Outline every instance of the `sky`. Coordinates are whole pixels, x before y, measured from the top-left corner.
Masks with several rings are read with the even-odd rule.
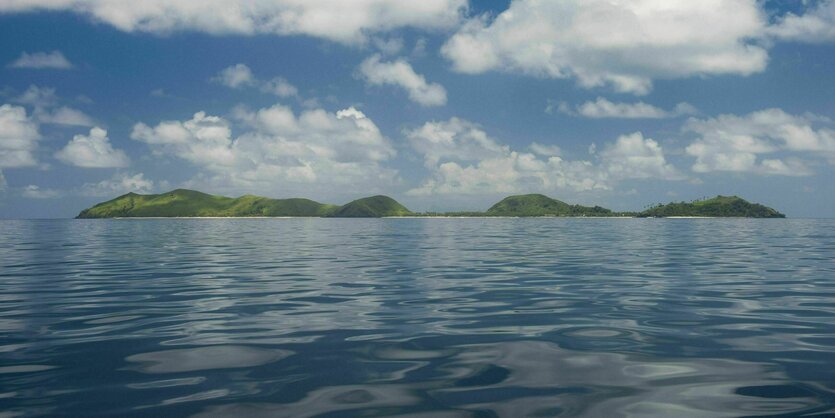
[[[732,194],[776,208],[791,217],[834,217],[835,208],[835,0],[806,1],[772,0],[618,0],[423,0],[206,0],[198,3],[188,0],[0,0],[0,218],[72,217],[88,206],[131,192],[156,194],[181,187],[230,196],[253,194],[277,198],[300,197],[336,204],[375,194],[388,194],[415,211],[484,210],[507,194],[540,193],[572,203],[599,205],[617,210],[638,210],[657,203]]]

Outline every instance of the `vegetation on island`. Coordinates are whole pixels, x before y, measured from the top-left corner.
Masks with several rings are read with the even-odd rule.
[[[287,199],[273,199],[251,195],[246,195],[236,198],[212,195],[192,190],[178,189],[167,193],[145,195],[130,193],[96,205],[81,212],[77,218],[147,217],[248,217],[265,216],[269,217],[290,216],[326,216],[336,210],[338,206],[319,203],[308,199],[295,198]]]
[[[772,208],[759,204],[749,202],[737,196],[720,196],[714,198],[694,201],[689,203],[681,202],[657,205],[638,214],[639,217],[661,217],[682,216],[705,217],[738,217],[761,218],[785,218],[785,215]]]
[[[578,205],[572,205],[546,196],[541,194],[527,194],[523,195],[512,196],[505,198],[488,209],[486,213],[487,216],[511,216],[530,217],[553,216],[569,216],[573,217],[582,216],[616,216],[612,210],[597,206],[590,207]]]
[[[78,218],[150,217],[371,217],[404,216],[412,214],[408,209],[390,197],[384,196],[375,196],[356,200],[342,206],[320,203],[312,200],[299,198],[275,199],[251,195],[246,195],[236,198],[212,195],[192,190],[178,189],[167,193],[143,195],[134,193],[127,194],[84,210],[79,214]]]
[[[77,218],[156,217],[347,217],[354,218],[414,216],[477,217],[658,217],[685,216],[779,218],[786,216],[773,209],[759,204],[750,203],[736,196],[719,196],[715,198],[687,203],[683,202],[655,206],[642,212],[617,212],[598,206],[572,205],[541,194],[531,194],[511,196],[503,199],[484,212],[414,213],[392,198],[380,195],[355,200],[342,206],[322,203],[303,198],[273,199],[259,196],[247,195],[236,198],[212,195],[192,190],[178,189],[167,193],[146,195],[129,193],[81,211]]]
[[[413,214],[410,210],[395,200],[387,196],[378,195],[376,196],[358,199],[340,207],[328,215],[334,217],[381,217],[408,216]]]

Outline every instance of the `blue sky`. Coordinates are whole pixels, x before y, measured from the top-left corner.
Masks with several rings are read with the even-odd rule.
[[[835,1],[732,1],[674,2],[658,0],[609,1],[497,1],[435,0],[423,2],[370,0],[344,2],[282,0],[255,2],[207,0],[200,8],[187,1],[150,1],[133,4],[107,0],[18,0],[0,7],[0,217],[72,217],[83,208],[128,192],[154,193],[180,187],[233,196],[251,193],[274,197],[304,197],[335,204],[378,193],[391,195],[414,210],[480,210],[509,194],[539,192],[574,203],[597,204],[619,210],[635,210],[654,203],[733,193],[772,206],[794,217],[835,216],[835,169]]]

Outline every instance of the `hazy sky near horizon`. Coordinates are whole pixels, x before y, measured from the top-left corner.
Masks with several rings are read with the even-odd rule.
[[[731,193],[772,206],[794,217],[835,217],[835,1],[770,0],[634,1],[296,0],[117,1],[113,0],[0,0],[0,218],[73,217],[83,208],[128,192],[153,193],[182,187],[232,196],[250,193],[274,197],[304,197],[335,204],[374,194],[388,194],[414,210],[481,210],[505,195],[537,192],[574,203],[595,204],[619,210],[636,210],[650,204]]]

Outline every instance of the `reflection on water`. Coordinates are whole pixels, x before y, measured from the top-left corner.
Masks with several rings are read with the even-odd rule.
[[[0,416],[237,416],[302,417],[325,416],[712,416],[833,414],[835,406],[835,220],[494,219],[393,219],[371,220],[309,219],[193,220],[0,221]]]
[[[129,362],[134,362],[142,364],[138,370],[148,373],[174,373],[201,370],[253,367],[263,365],[287,356],[292,353],[281,350],[272,350],[243,347],[214,345],[198,348],[169,350],[143,353],[130,356],[125,359]]]

